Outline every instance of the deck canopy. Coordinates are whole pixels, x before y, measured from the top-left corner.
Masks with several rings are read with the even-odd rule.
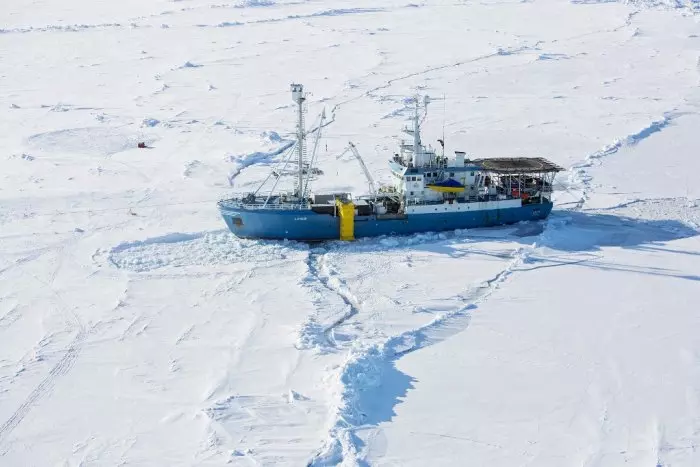
[[[540,157],[522,157],[518,158],[499,158],[479,159],[468,161],[471,163],[478,166],[483,170],[503,174],[541,173],[553,173],[563,171],[564,169],[548,160]]]

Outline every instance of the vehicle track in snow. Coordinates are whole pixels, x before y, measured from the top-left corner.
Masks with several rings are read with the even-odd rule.
[[[639,13],[639,10],[635,10],[627,15],[623,23],[617,26],[600,30],[592,31],[586,33],[568,37],[562,39],[546,40],[538,40],[531,44],[525,43],[508,47],[499,47],[495,51],[470,58],[467,58],[453,62],[437,65],[388,79],[383,84],[375,86],[360,94],[346,99],[334,105],[330,112],[331,116],[329,123],[335,122],[335,113],[342,106],[366,97],[370,97],[378,91],[389,88],[395,83],[419,76],[427,75],[437,71],[453,68],[458,68],[470,64],[486,60],[500,56],[515,55],[525,52],[539,50],[541,46],[548,43],[555,44],[559,44],[580,39],[587,36],[591,35],[617,32],[632,26],[634,17]]]
[[[360,350],[351,350],[348,359],[339,373],[342,388],[329,438],[326,443],[308,463],[308,467],[330,466],[343,462],[361,463],[360,449],[355,440],[354,431],[364,425],[365,412],[363,408],[368,402],[363,393],[368,380],[377,387],[382,384],[383,369],[388,365],[393,366],[395,361],[408,354],[442,341],[467,327],[472,311],[489,298],[517,269],[537,246],[533,245],[519,248],[514,250],[506,267],[477,287],[470,287],[462,296],[462,305],[436,316],[433,320],[420,327],[390,337],[379,343],[368,346]],[[459,324],[447,333],[441,331],[449,328],[451,324]]]
[[[50,283],[45,282],[35,276],[33,277],[44,286],[51,290],[56,300],[57,307],[70,321],[77,332],[61,357],[42,380],[27,397],[24,401],[0,427],[0,444],[5,440],[30,412],[35,405],[55,386],[57,380],[68,373],[76,362],[88,333],[82,321],[72,308],[67,305],[59,293],[53,288],[56,275],[61,266],[60,258],[64,255],[64,247],[59,255],[59,263],[52,273]]]
[[[335,121],[335,113],[344,105],[352,103],[365,97],[372,97],[373,94],[384,89],[390,88],[394,83],[415,77],[429,74],[438,71],[451,68],[456,68],[473,63],[504,55],[514,55],[519,53],[537,48],[542,41],[538,41],[533,45],[522,45],[514,47],[499,48],[495,51],[474,57],[465,59],[450,63],[437,65],[421,70],[413,72],[386,80],[383,84],[375,86],[360,94],[346,99],[334,105],[331,109],[330,114],[329,124]]]
[[[307,259],[307,265],[309,277],[312,280],[311,287],[321,287],[321,292],[328,291],[339,298],[344,305],[345,309],[343,313],[326,323],[316,323],[316,325],[321,327],[324,343],[329,346],[336,348],[338,344],[335,338],[335,330],[360,313],[360,305],[357,299],[340,279],[336,278],[328,266],[326,260],[327,251],[322,252],[316,251],[311,251]],[[321,318],[316,315],[314,319]]]
[[[49,373],[14,412],[7,421],[0,425],[0,444],[17,427],[41,398],[53,388],[58,378],[65,375],[70,371],[78,357],[87,336],[87,333],[84,328],[80,328],[68,347],[66,351],[59,361],[53,366]]]
[[[615,140],[601,149],[587,156],[586,158],[570,167],[568,179],[570,185],[580,187],[580,199],[576,201],[572,210],[577,211],[581,210],[589,198],[589,194],[594,190],[591,184],[592,176],[588,173],[587,169],[596,166],[601,166],[606,158],[616,153],[625,146],[634,146],[640,143],[647,138],[656,133],[661,131],[670,125],[676,119],[683,115],[675,109],[665,113],[661,119],[655,120],[635,133],[629,135],[623,138],[619,138]],[[570,191],[568,187],[564,187],[566,191]]]

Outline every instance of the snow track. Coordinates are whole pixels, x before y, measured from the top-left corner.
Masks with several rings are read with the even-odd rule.
[[[363,455],[356,431],[390,420],[392,413],[392,408],[410,387],[410,379],[399,373],[394,363],[405,355],[442,341],[463,330],[468,326],[470,316],[479,305],[490,297],[527,258],[536,245],[514,251],[511,260],[506,267],[496,275],[458,297],[464,303],[460,307],[441,313],[427,324],[391,337],[378,344],[364,346],[358,340],[351,349],[345,363],[339,372],[339,385],[329,436],[323,448],[309,461],[308,466],[315,467],[343,464],[353,465],[362,461]],[[394,392],[397,379],[406,383],[399,395]],[[383,387],[394,388],[389,394],[384,392]]]
[[[582,209],[588,198],[592,188],[591,183],[591,176],[586,172],[588,168],[602,165],[604,159],[616,153],[624,146],[634,146],[640,143],[645,139],[662,130],[672,123],[672,121],[680,116],[677,112],[666,112],[662,119],[653,121],[647,126],[635,133],[629,135],[621,139],[617,139],[613,142],[600,150],[588,156],[582,161],[572,166],[569,170],[568,182],[571,187],[580,190],[580,198],[576,203],[575,209]]]
[[[433,66],[423,70],[409,73],[404,75],[389,79],[383,84],[375,86],[359,95],[347,99],[335,104],[331,111],[331,122],[335,121],[335,114],[341,107],[366,97],[372,97],[379,91],[387,89],[399,82],[409,80],[413,78],[430,74],[439,71],[462,67],[464,65],[476,63],[493,58],[506,55],[512,55],[531,50],[536,49],[539,44],[539,42],[533,46],[525,45],[503,48],[499,48],[492,52],[475,57],[450,63]],[[403,109],[399,109],[393,114],[384,118],[400,115]]]
[[[16,410],[7,421],[0,425],[0,443],[2,443],[22,421],[36,405],[54,386],[59,378],[67,374],[75,363],[80,353],[83,344],[87,336],[85,330],[81,328],[73,339],[62,357],[52,368],[49,373]]]
[[[316,315],[309,318],[300,331],[299,341],[302,347],[318,347],[323,344],[333,347],[339,346],[335,333],[338,328],[358,314],[360,309],[360,305],[356,297],[350,292],[345,284],[333,274],[326,261],[326,251],[318,248],[310,252],[307,262],[310,279],[308,286],[318,311]],[[329,302],[328,297],[323,297],[329,292],[343,302],[341,307]]]
[[[61,267],[61,263],[67,243],[61,243],[58,249],[58,261],[47,283],[34,275],[34,280],[42,284],[50,293],[53,297],[53,304],[64,316],[66,322],[72,324],[72,331],[76,333],[58,361],[54,365],[43,379],[29,394],[24,401],[0,427],[0,445],[24,419],[43,397],[51,391],[58,379],[67,374],[73,367],[81,351],[89,332],[86,328],[82,320],[75,311],[75,307],[67,303],[55,287],[56,277]]]

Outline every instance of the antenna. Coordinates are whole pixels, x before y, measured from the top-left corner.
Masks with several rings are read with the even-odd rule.
[[[423,118],[421,120],[421,124],[426,120],[428,111],[428,104],[433,101],[431,99],[428,95],[425,95],[423,100],[424,112]]]
[[[413,144],[413,155],[412,162],[414,167],[417,167],[419,163],[420,143],[421,145],[420,136],[420,128],[419,111],[420,101],[418,96],[416,96],[415,101],[415,109],[414,122],[413,135],[414,139]]]
[[[442,134],[442,138],[441,143],[443,152],[442,157],[444,157],[445,153],[445,143],[444,145],[445,138],[445,129],[446,109],[446,100],[444,92],[442,97],[443,103],[443,117]]]
[[[293,101],[298,105],[297,140],[298,170],[298,175],[296,195],[301,201],[304,186],[303,179],[303,157],[305,153],[304,140],[305,137],[303,111],[303,105],[306,99],[303,90],[303,85],[294,83],[289,87],[291,88]]]

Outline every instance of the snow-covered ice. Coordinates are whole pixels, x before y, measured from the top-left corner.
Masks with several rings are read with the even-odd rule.
[[[700,124],[700,10],[696,1],[399,2],[392,0],[261,1],[155,0],[28,2],[9,0],[0,11],[0,148],[0,465],[381,465],[700,466],[700,328],[696,303],[700,294],[700,202],[697,130]],[[325,105],[330,123],[324,130],[315,189],[366,190],[362,171],[355,160],[335,158],[352,139],[379,182],[389,178],[385,163],[408,112],[406,98],[418,91],[435,97],[423,137],[428,141],[445,136],[448,151],[464,150],[474,157],[542,155],[569,169],[556,179],[556,207],[548,221],[505,227],[311,245],[237,239],[226,230],[215,206],[219,197],[258,185],[294,142],[294,110],[288,89],[290,82],[302,82],[310,92],[308,125]]]

